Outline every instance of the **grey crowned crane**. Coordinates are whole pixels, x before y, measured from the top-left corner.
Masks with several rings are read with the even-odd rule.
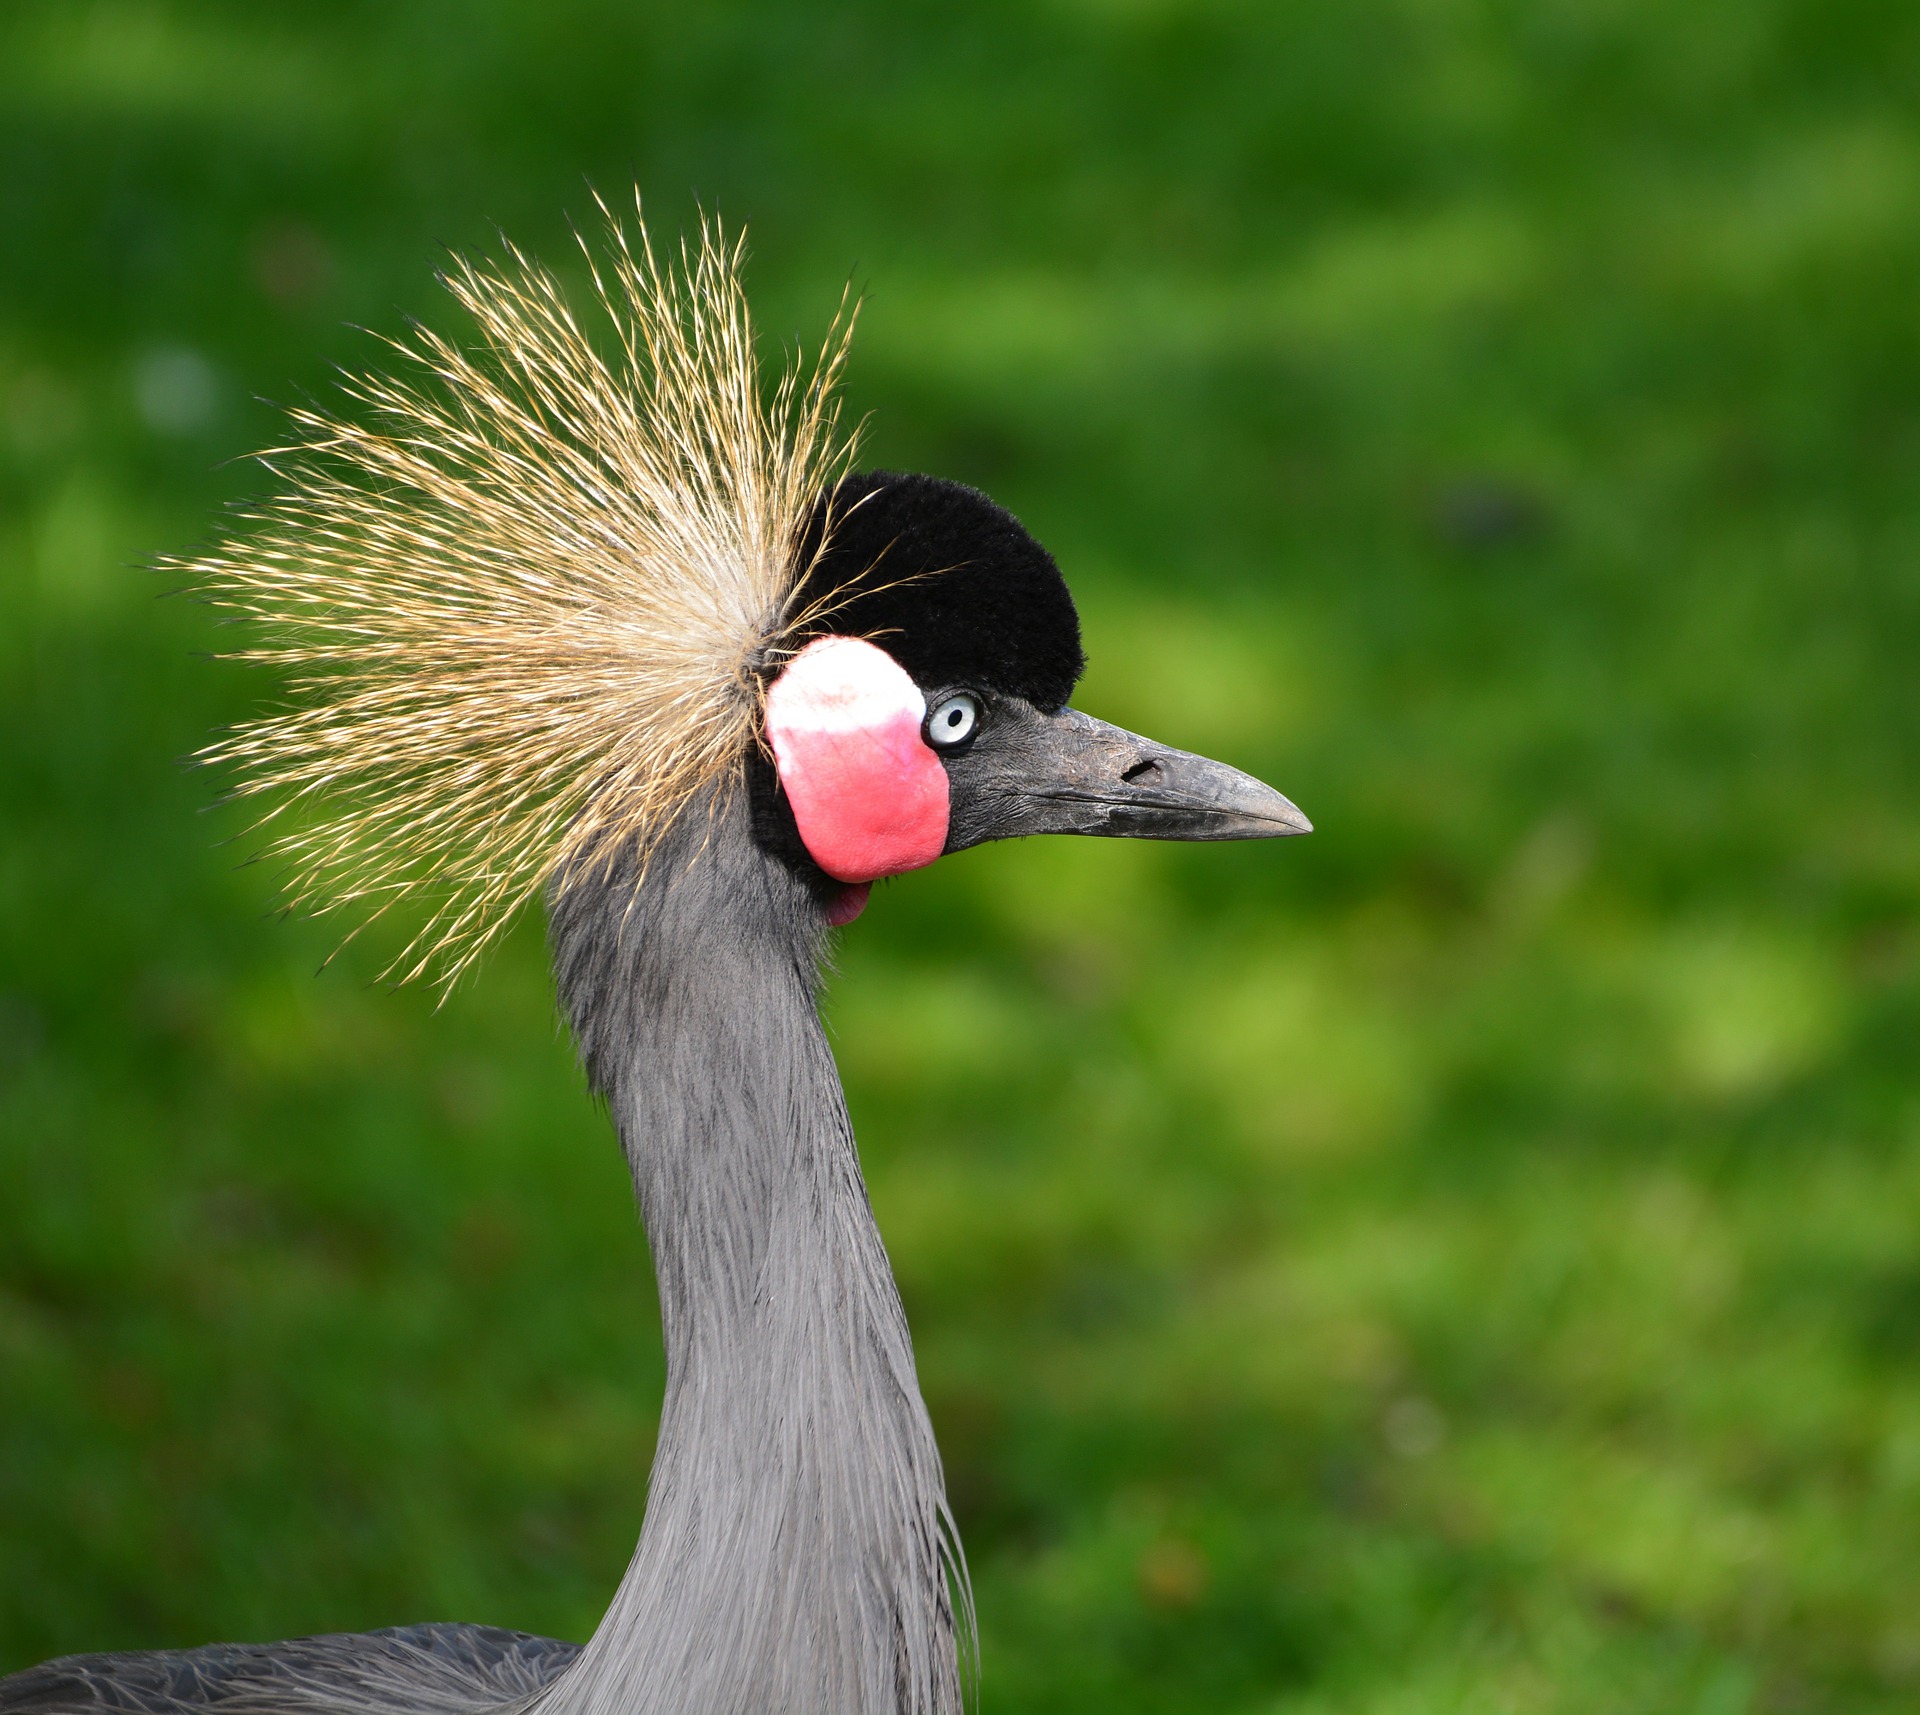
[[[269,803],[266,838],[290,866],[297,905],[414,903],[420,928],[394,972],[452,980],[529,892],[545,896],[557,997],[628,1158],[657,1273],[668,1377],[639,1544],[602,1623],[584,1646],[460,1623],[177,1651],[71,1656],[0,1680],[3,1715],[106,1709],[379,1715],[516,1709],[552,1715],[948,1715],[961,1709],[971,1601],[901,1305],[865,1192],[842,1092],[815,1005],[830,932],[860,914],[872,883],[988,840],[1051,833],[1190,840],[1269,838],[1310,830],[1290,801],[1244,773],[1122,731],[1067,706],[1084,663],[1075,606],[1053,559],[1013,517],[977,491],[923,474],[854,473],[833,400],[852,318],[842,317],[816,362],[763,394],[739,274],[741,247],[706,227],[667,264],[614,226],[592,278],[612,357],[581,330],[553,277],[512,249],[498,267],[456,266],[448,283],[480,331],[471,348],[423,332],[401,348],[423,377],[350,381],[359,420],[296,411],[297,446],[273,458],[284,487],[230,543],[183,566],[211,596],[265,630],[246,655],[283,670],[292,699],[210,748]]]

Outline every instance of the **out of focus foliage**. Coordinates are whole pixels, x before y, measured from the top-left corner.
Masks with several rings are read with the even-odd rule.
[[[10,1],[0,11],[0,1669],[59,1652],[463,1618],[584,1636],[637,1530],[660,1374],[645,1254],[616,1152],[554,1025],[534,920],[448,1005],[372,987],[383,930],[316,978],[334,927],[272,919],[273,885],[182,755],[271,689],[200,659],[215,630],[138,567],[264,481],[239,455],[276,436],[271,399],[320,394],[414,314],[451,321],[431,278],[443,245],[484,250],[496,225],[557,262],[591,197],[638,183],[668,231],[704,204],[751,223],[765,327],[815,338],[850,272],[870,293],[850,385],[872,458],[983,484],[1055,547],[1085,605],[1091,710],[1258,770],[1300,800],[1321,831],[1286,847],[1184,850],[1072,841],[981,851],[890,886],[846,939],[832,1019],[979,1586],[987,1711],[1894,1711],[1920,1703],[1920,18],[1909,0],[1053,0],[1047,4],[637,5],[634,0]]]

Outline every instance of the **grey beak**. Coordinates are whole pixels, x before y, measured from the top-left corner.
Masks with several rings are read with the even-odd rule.
[[[994,744],[948,762],[954,804],[947,849],[952,852],[987,840],[1045,833],[1197,841],[1275,838],[1312,832],[1308,818],[1284,796],[1255,778],[1216,761],[1169,748],[1070,709],[1051,715],[1034,714],[994,734]]]

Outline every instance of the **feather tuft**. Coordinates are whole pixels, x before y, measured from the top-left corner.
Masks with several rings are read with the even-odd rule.
[[[583,239],[603,338],[589,337],[554,275],[509,244],[496,264],[457,260],[444,282],[479,333],[471,348],[424,329],[390,343],[413,375],[349,377],[342,386],[362,420],[295,408],[295,443],[261,456],[285,491],[241,517],[255,528],[200,556],[171,562],[218,605],[255,624],[258,641],[227,656],[279,670],[288,699],[199,753],[239,770],[238,796],[265,798],[266,855],[286,862],[293,907],[379,914],[405,900],[423,905],[426,918],[385,973],[402,982],[428,974],[449,987],[547,878],[636,845],[641,855],[701,790],[738,772],[756,731],[762,673],[819,614],[795,609],[817,552],[796,564],[810,507],[851,465],[854,436],[841,435],[837,388],[858,306],[845,299],[814,362],[791,361],[770,393],[763,391],[741,273],[745,246],[708,218],[664,265],[638,219],[636,243],[602,204],[607,233],[598,251]]]

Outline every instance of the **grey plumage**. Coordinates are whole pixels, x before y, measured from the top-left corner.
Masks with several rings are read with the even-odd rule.
[[[580,1646],[489,1627],[448,1624],[319,1636],[266,1645],[220,1644],[185,1650],[89,1654],[59,1658],[0,1681],[0,1709],[11,1715],[70,1715],[107,1710],[163,1715],[186,1709],[217,1709],[228,1715],[375,1715],[405,1709],[424,1715],[462,1715],[475,1709],[522,1706],[577,1658]]]
[[[804,882],[751,839],[744,791],[723,791],[690,809],[652,858],[639,888],[628,870],[563,877],[550,909],[557,984],[594,1086],[605,1095],[627,1151],[654,1253],[667,1349],[668,1381],[642,1539],[613,1604],[582,1657],[539,1701],[550,1715],[611,1711],[713,1715],[946,1715],[960,1706],[954,1602],[971,1622],[933,1436],[919,1393],[907,1325],[863,1186],[838,1078],[815,1005],[825,926]]]
[[[0,1682],[0,1715],[127,1707],[157,1715],[214,1705],[238,1715],[455,1715],[503,1705],[567,1715],[953,1715],[962,1704],[958,1641],[971,1641],[971,1607],[902,1309],[865,1192],[838,1078],[815,1004],[827,929],[805,881],[752,838],[747,794],[737,781],[706,790],[650,852],[642,879],[633,853],[561,874],[548,901],[557,989],[594,1088],[606,1098],[627,1155],[655,1259],[669,1377],[639,1547],[601,1625],[585,1648],[472,1627],[439,1627],[197,1651],[72,1658]]]

